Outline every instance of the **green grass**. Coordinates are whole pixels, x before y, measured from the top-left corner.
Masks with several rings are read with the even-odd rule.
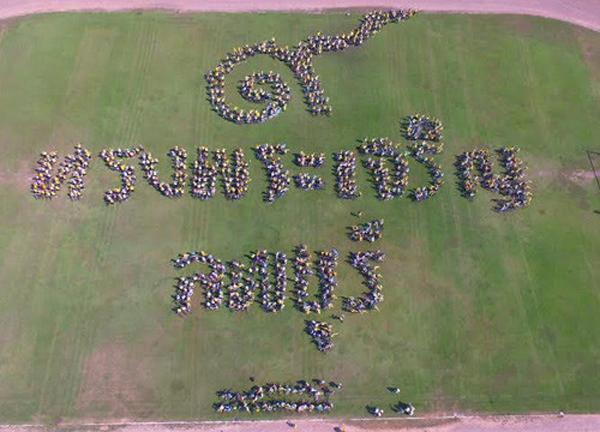
[[[264,125],[241,127],[226,122],[213,113],[206,99],[203,75],[231,48],[275,36],[280,43],[293,44],[317,30],[329,33],[352,28],[358,19],[340,14],[180,15],[133,13],[36,16],[5,24],[0,49],[0,422],[19,422],[125,418],[140,419],[204,419],[216,417],[211,408],[217,388],[249,386],[249,375],[259,381],[284,381],[319,376],[343,381],[345,389],[336,396],[335,415],[363,415],[366,403],[387,407],[397,400],[384,387],[399,384],[403,399],[413,402],[420,413],[453,410],[496,412],[600,411],[600,215],[600,194],[593,181],[578,183],[569,179],[574,169],[590,170],[584,150],[600,148],[600,34],[540,18],[420,15],[405,24],[390,26],[360,49],[318,57],[314,64],[335,109],[331,118],[315,118],[306,113],[299,87],[286,67],[258,57],[239,67],[228,81],[231,90],[236,78],[265,66],[282,73],[294,93],[287,113]],[[387,136],[400,141],[399,118],[418,111],[438,116],[446,124],[446,151],[440,158],[449,181],[434,199],[417,205],[406,198],[380,204],[369,186],[364,169],[359,171],[363,198],[353,203],[335,198],[329,160],[323,174],[329,187],[322,193],[293,190],[272,206],[260,201],[266,181],[259,162],[252,157],[250,193],[242,202],[228,202],[221,196],[203,203],[188,196],[171,202],[142,182],[128,203],[106,208],[101,193],[119,181],[97,158],[93,160],[83,201],[70,204],[64,195],[50,202],[34,201],[27,188],[38,152],[55,148],[63,154],[79,140],[96,153],[103,148],[142,144],[160,158],[163,173],[168,166],[165,151],[178,144],[193,154],[196,146],[250,149],[260,142],[287,142],[292,152],[352,149],[363,136]],[[197,310],[185,321],[170,313],[170,296],[176,274],[169,260],[183,250],[206,249],[225,260],[240,257],[255,248],[288,250],[303,241],[313,249],[336,247],[344,253],[363,248],[345,238],[345,227],[356,220],[349,213],[361,208],[368,217],[385,217],[384,237],[377,246],[388,254],[382,268],[386,297],[380,312],[348,317],[337,329],[336,348],[326,356],[317,352],[302,331],[304,316],[289,307],[275,316],[254,309],[246,314]],[[506,216],[490,212],[492,195],[480,191],[474,203],[461,198],[454,185],[453,156],[483,143],[492,148],[519,144],[536,191],[531,207]],[[346,263],[339,264],[339,295],[361,292],[357,277]]]

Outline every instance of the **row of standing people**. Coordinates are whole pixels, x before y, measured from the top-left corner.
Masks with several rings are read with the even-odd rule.
[[[215,411],[221,413],[228,413],[237,411],[250,413],[283,411],[296,412],[329,412],[333,407],[330,397],[343,386],[339,383],[330,382],[320,379],[315,379],[310,381],[302,380],[290,384],[268,383],[261,385],[255,385],[245,391],[236,392],[230,389],[221,390],[216,393],[220,400],[212,405]]]

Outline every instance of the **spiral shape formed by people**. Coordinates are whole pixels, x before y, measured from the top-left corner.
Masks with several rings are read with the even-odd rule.
[[[359,25],[348,33],[337,35],[325,35],[319,32],[309,37],[293,48],[283,47],[276,44],[274,39],[236,48],[230,53],[212,70],[205,75],[208,85],[208,96],[212,107],[223,118],[237,124],[252,124],[263,123],[281,114],[286,108],[291,98],[290,88],[278,73],[260,71],[246,76],[239,84],[238,90],[243,99],[251,103],[265,104],[262,109],[243,109],[228,103],[225,94],[225,78],[236,66],[257,55],[266,55],[287,65],[298,81],[303,91],[308,111],[314,115],[330,115],[332,108],[312,64],[312,58],[326,52],[339,52],[351,46],[358,47],[389,23],[397,23],[411,17],[415,12],[411,10],[394,10],[390,11],[373,11],[363,16]],[[270,91],[265,90],[264,86],[268,86]]]

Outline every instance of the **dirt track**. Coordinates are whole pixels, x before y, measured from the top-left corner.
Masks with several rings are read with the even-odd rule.
[[[409,7],[425,11],[483,13],[506,13],[536,15],[571,22],[600,32],[600,0],[0,0],[0,19],[45,12],[94,10],[112,11],[138,9],[168,9],[182,11],[221,11],[225,12],[279,10],[320,10],[332,8],[385,7]]]
[[[397,431],[416,432],[420,431],[435,432],[594,432],[600,431],[600,415],[567,415],[563,417],[556,415],[532,415],[508,416],[488,416],[484,417],[470,416],[454,418],[450,417],[437,417],[439,418],[389,420],[371,419],[355,421],[320,420],[316,419],[294,420],[295,427],[291,427],[284,420],[274,421],[237,422],[164,422],[116,423],[77,425],[60,425],[59,429],[66,432],[96,432],[100,431],[121,432],[334,432],[336,427],[340,427],[347,432],[388,432]],[[22,426],[0,426],[0,432],[32,432],[37,431],[44,432],[56,429],[50,426],[24,425]]]

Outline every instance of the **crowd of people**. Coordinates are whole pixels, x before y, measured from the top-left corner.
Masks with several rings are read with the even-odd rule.
[[[207,200],[213,197],[216,193],[217,173],[216,167],[210,163],[210,154],[208,148],[204,147],[197,147],[197,157],[193,164],[192,171],[193,173],[191,183],[191,195],[195,198],[203,200]]]
[[[394,145],[389,138],[377,138],[375,139],[366,139],[359,147],[360,153],[365,155],[376,156],[376,158],[370,157],[364,162],[365,167],[371,171],[378,199],[383,200],[387,200],[402,196],[408,185],[408,180],[409,168],[406,152],[400,151],[398,146]],[[390,159],[393,166],[392,172],[386,165],[386,159]]]
[[[418,187],[411,191],[411,197],[413,200],[418,202],[423,201],[435,195],[444,183],[444,175],[440,166],[431,156],[439,154],[443,151],[443,143],[422,141],[422,142],[412,144],[409,149],[413,158],[418,162],[422,164],[426,167],[427,171],[431,178],[430,183],[426,186]]]
[[[356,162],[357,158],[355,152],[346,150],[338,153],[334,154],[334,159],[337,163],[334,169],[336,183],[335,185],[335,189],[339,198],[346,199],[354,199],[360,196],[356,179]]]
[[[113,204],[126,201],[134,190],[137,180],[135,168],[122,162],[122,159],[138,157],[142,150],[141,146],[132,148],[124,149],[119,148],[115,149],[103,149],[99,155],[109,169],[118,172],[120,176],[121,186],[105,192],[104,197],[105,204]]]
[[[403,134],[406,139],[414,141],[430,141],[437,142],[442,140],[443,136],[442,137],[443,126],[441,121],[435,118],[421,114],[414,114],[403,119],[402,126]]]
[[[222,117],[237,124],[252,124],[261,123],[275,117],[285,110],[290,98],[289,88],[282,79],[280,75],[273,72],[259,72],[247,76],[242,80],[239,90],[242,97],[252,103],[267,103],[262,110],[254,109],[245,110],[227,103],[225,92],[225,77],[239,64],[256,55],[267,55],[276,60],[283,62],[291,69],[302,88],[309,112],[315,115],[328,115],[331,111],[329,100],[325,95],[318,76],[315,72],[312,60],[314,56],[326,52],[339,52],[351,46],[358,47],[389,23],[396,23],[407,19],[415,13],[410,10],[396,10],[394,11],[374,11],[364,15],[359,26],[348,33],[337,35],[325,35],[319,32],[309,37],[292,48],[277,45],[274,39],[236,48],[230,53],[212,70],[205,75],[208,85],[208,96],[213,109]],[[271,92],[256,87],[259,85],[269,85]]]
[[[324,182],[322,178],[318,176],[305,173],[301,173],[294,176],[293,178],[296,185],[299,189],[308,191],[313,190],[320,190],[324,188]],[[307,154],[302,151],[300,153],[296,153],[294,161],[296,165],[302,167],[315,168],[319,168],[323,166],[325,162],[325,153],[309,153]]]
[[[139,160],[141,169],[146,179],[150,185],[164,196],[170,198],[180,197],[184,194],[187,180],[187,151],[179,146],[170,149],[167,155],[171,158],[173,171],[171,184],[160,181],[157,167],[159,160],[155,158],[148,152],[144,150],[139,153]]]
[[[203,305],[206,309],[211,310],[219,309],[223,301],[224,296],[223,287],[223,281],[226,270],[225,265],[213,255],[202,251],[195,251],[178,255],[173,261],[174,268],[182,269],[193,263],[207,264],[210,271],[209,273],[195,273],[191,276],[184,276],[176,278],[175,293],[172,298],[175,304],[174,309],[177,314],[188,314],[191,310],[191,300],[194,293],[194,288],[196,284],[200,284],[204,292],[204,298]]]
[[[380,250],[374,251],[369,251],[351,252],[348,260],[351,265],[358,270],[364,279],[364,283],[368,290],[362,297],[344,297],[342,306],[345,311],[356,313],[361,313],[378,308],[378,304],[383,301],[384,297],[382,293],[381,274],[378,272],[379,266],[370,266],[369,261],[382,262],[386,255]]]
[[[86,176],[91,158],[91,153],[79,144],[74,146],[74,152],[66,156],[63,162],[60,163],[56,174],[52,174],[54,168],[58,161],[58,156],[55,151],[49,152],[42,152],[38,160],[31,186],[31,192],[36,199],[44,198],[49,199],[53,198],[61,188],[62,184],[69,178],[68,185],[69,190],[68,195],[69,199],[75,201],[80,199],[85,187],[84,178]]]
[[[315,274],[312,268],[311,255],[305,245],[300,245],[295,248],[294,271],[294,291],[296,308],[304,313],[321,313],[322,310],[330,309],[335,298],[334,291],[337,286],[337,275],[336,270],[339,253],[335,248],[330,251],[322,251],[318,252],[317,268],[317,274],[319,281],[319,291],[317,295],[318,301],[308,301],[309,277]]]
[[[326,352],[330,350],[334,347],[333,339],[337,334],[333,332],[333,326],[326,322],[311,320],[305,320],[305,332],[310,336],[313,343],[320,352]]]
[[[279,312],[285,307],[288,278],[287,273],[288,258],[284,252],[270,253],[266,250],[259,250],[248,255],[250,263],[247,267],[235,259],[225,264],[213,255],[204,251],[194,251],[180,254],[172,260],[175,269],[183,269],[194,263],[205,264],[208,268],[207,272],[198,272],[176,278],[175,291],[172,297],[174,304],[173,310],[178,314],[185,315],[191,311],[194,292],[198,285],[202,291],[202,305],[205,309],[213,311],[221,308],[227,298],[226,305],[229,310],[239,312],[247,310],[256,301],[265,312]],[[311,262],[311,254],[305,245],[299,245],[294,249],[295,255],[293,262],[294,302],[297,309],[305,314],[321,312],[332,308],[338,283],[336,270],[340,253],[335,249],[317,252],[317,261]],[[377,308],[377,304],[383,300],[382,289],[377,266],[370,266],[369,261],[381,262],[384,258],[383,251],[351,252],[348,261],[361,275],[368,290],[362,297],[343,298],[342,309],[351,312],[364,312]],[[319,351],[325,352],[333,348],[333,329],[330,323],[308,320],[305,323],[305,330]],[[318,290],[315,294],[315,300],[309,300],[309,279],[314,275],[319,281]],[[343,322],[343,314],[339,319]]]
[[[239,200],[247,193],[250,180],[249,169],[249,164],[245,157],[244,151],[240,148],[235,149],[232,154],[233,163],[231,162],[225,149],[218,149],[214,151],[214,164],[210,162],[209,150],[205,147],[199,147],[197,156],[192,168],[193,174],[191,184],[191,193],[193,197],[203,200],[211,199],[216,193],[217,176],[221,175],[224,195],[227,199],[234,200]]]
[[[274,253],[274,283],[271,283],[269,276],[269,253],[265,250],[260,250],[251,254],[252,267],[248,270],[252,274],[257,276],[258,292],[259,302],[265,312],[280,312],[285,306],[287,283],[287,257],[284,252],[278,251]]]
[[[322,178],[318,176],[305,173],[301,173],[293,176],[296,187],[302,190],[308,191],[315,190],[322,190],[325,186]]]
[[[215,160],[218,171],[221,175],[223,180],[224,193],[226,198],[232,200],[238,200],[245,196],[248,190],[248,185],[250,181],[249,166],[242,148],[236,148],[232,154],[232,163],[227,155],[226,149],[220,149],[215,151]]]
[[[268,185],[267,189],[262,196],[266,202],[273,202],[284,195],[288,191],[290,183],[290,178],[289,171],[284,169],[281,159],[278,155],[286,154],[288,150],[286,144],[278,144],[274,145],[268,144],[263,144],[256,147],[256,156],[263,164],[267,173]]]
[[[303,379],[291,384],[268,383],[263,385],[255,385],[245,391],[236,392],[230,389],[221,390],[216,393],[220,400],[213,405],[214,410],[219,413],[244,412],[250,413],[287,411],[300,413],[305,412],[312,412],[327,413],[333,408],[333,404],[329,399],[336,391],[342,388],[341,384],[333,382],[328,383],[321,379],[315,379],[310,382]]]
[[[253,279],[248,277],[245,266],[241,263],[235,260],[233,260],[228,263],[230,282],[227,288],[228,297],[228,301],[227,305],[230,310],[238,312],[246,311],[251,306],[255,299],[255,295],[257,287],[257,283]]]
[[[464,197],[474,198],[478,184],[484,189],[501,195],[508,198],[495,200],[494,211],[503,212],[525,207],[529,204],[533,196],[530,183],[526,180],[524,163],[516,155],[520,150],[516,147],[498,149],[499,160],[504,170],[504,175],[495,175],[489,151],[485,149],[478,149],[464,153],[458,156],[455,164],[459,180],[459,188]]]
[[[381,238],[382,236],[384,221],[384,219],[378,219],[358,225],[354,225],[350,227],[350,232],[349,236],[351,240],[356,241],[364,241],[373,242]]]

